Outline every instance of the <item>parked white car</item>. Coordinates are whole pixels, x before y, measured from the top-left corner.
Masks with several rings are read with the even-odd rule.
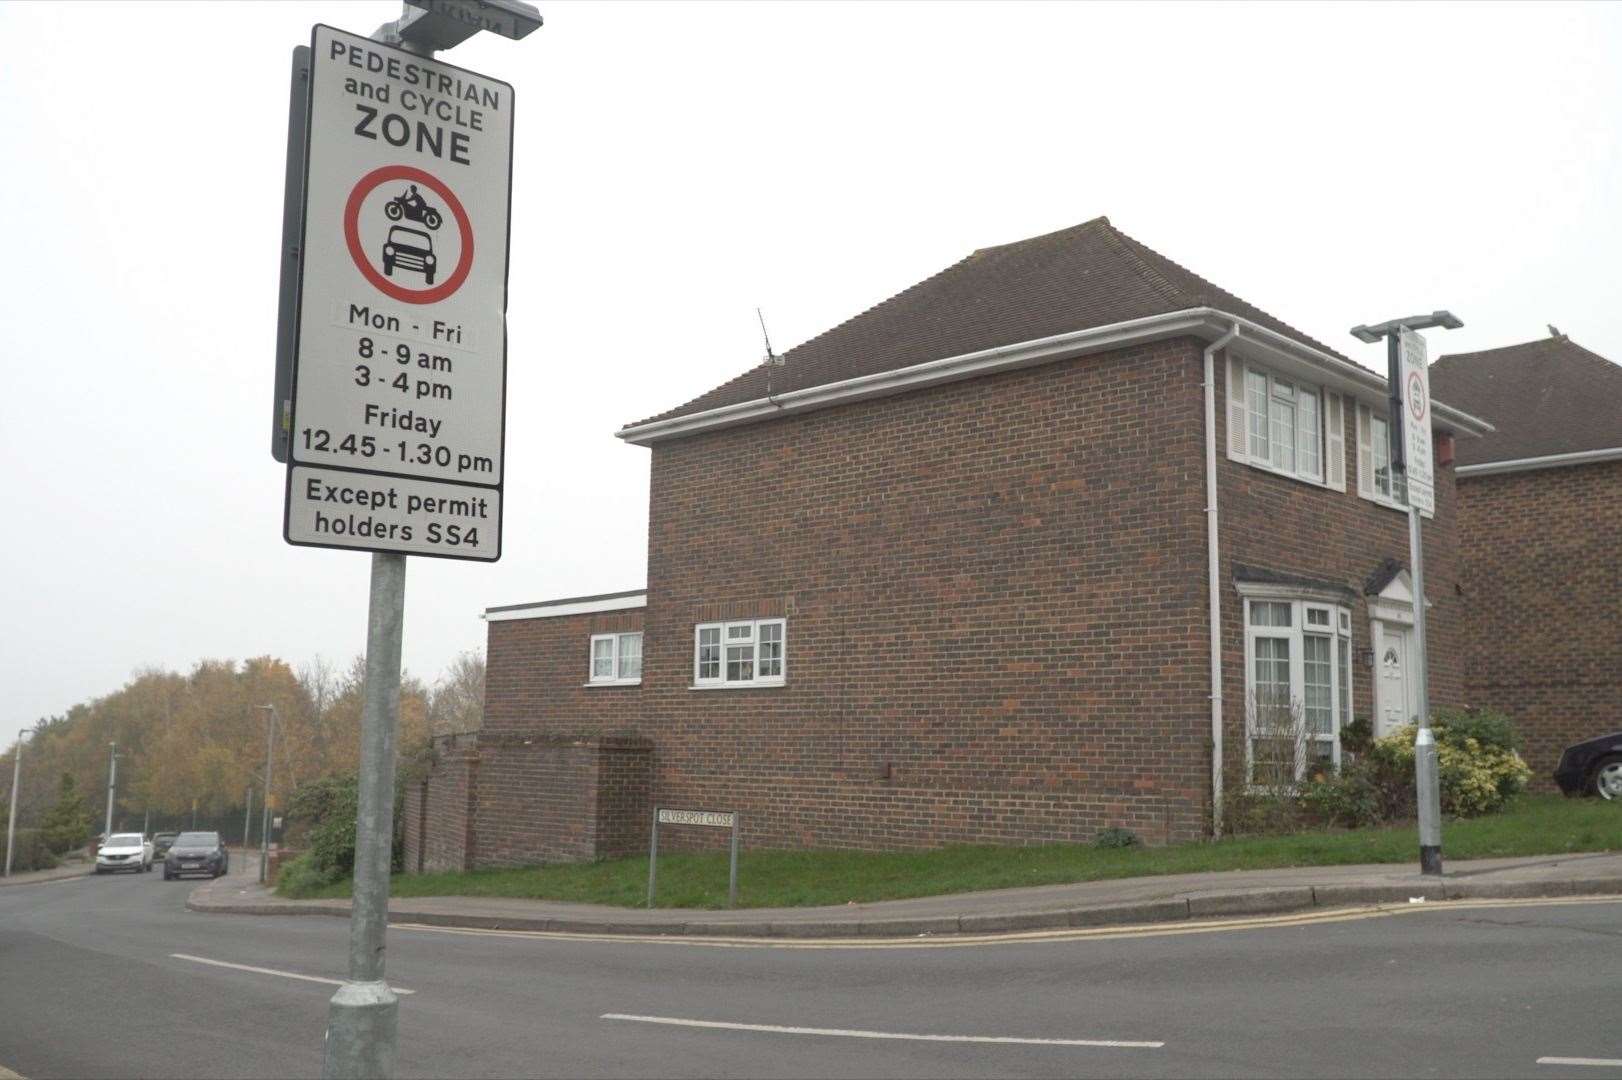
[[[129,869],[137,873],[151,871],[154,854],[154,845],[141,834],[112,834],[101,844],[96,857],[96,873]]]

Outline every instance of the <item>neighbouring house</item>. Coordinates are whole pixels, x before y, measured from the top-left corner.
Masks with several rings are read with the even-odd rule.
[[[1288,777],[1340,758],[1340,728],[1360,716],[1386,730],[1414,713],[1406,512],[1391,498],[1385,378],[1183,268],[1099,219],[1049,235],[982,250],[791,351],[667,412],[625,426],[618,437],[651,451],[647,588],[626,593],[490,608],[486,719],[475,743],[449,746],[407,808],[408,864],[430,868],[589,858],[644,849],[653,805],[739,811],[747,845],[868,849],[1085,840],[1120,825],[1156,842],[1195,838],[1220,828],[1225,792]],[[1483,435],[1489,424],[1437,401],[1437,512],[1425,524],[1431,700],[1447,705],[1465,700],[1453,438]],[[709,830],[674,831],[660,843],[704,843]]]
[[[1505,712],[1520,724],[1536,786],[1552,789],[1551,776],[1564,746],[1622,729],[1622,367],[1555,332],[1550,338],[1480,352],[1444,356],[1431,367],[1434,394],[1491,422],[1497,430],[1458,446],[1457,480],[1461,577],[1469,617],[1464,634],[1465,701]]]

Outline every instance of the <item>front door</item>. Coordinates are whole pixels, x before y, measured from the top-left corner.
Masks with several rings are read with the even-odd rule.
[[[1410,648],[1410,628],[1385,622],[1381,628],[1381,654],[1377,659],[1379,735],[1383,736],[1395,728],[1411,721],[1414,711],[1411,703],[1409,669]]]

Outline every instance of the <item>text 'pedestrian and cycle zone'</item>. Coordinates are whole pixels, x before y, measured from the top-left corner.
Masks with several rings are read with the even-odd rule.
[[[284,533],[290,543],[486,560],[499,558],[504,435],[506,286],[513,110],[512,86],[324,26],[313,31],[297,342]]]

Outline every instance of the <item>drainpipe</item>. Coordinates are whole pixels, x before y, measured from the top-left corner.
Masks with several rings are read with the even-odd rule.
[[[1219,569],[1216,420],[1216,385],[1215,354],[1239,336],[1240,326],[1235,322],[1229,331],[1204,350],[1205,463],[1208,576],[1210,714],[1211,729],[1212,838],[1220,838],[1223,830],[1223,734],[1221,656],[1221,611]]]

